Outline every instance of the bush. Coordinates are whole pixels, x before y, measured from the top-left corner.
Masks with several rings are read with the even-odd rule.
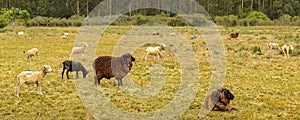
[[[0,15],[0,28],[3,28],[7,26],[8,24],[8,20],[4,17]]]
[[[216,15],[215,20],[218,25],[223,25],[228,27],[235,26],[238,24],[238,17],[234,15],[230,15],[228,16],[217,16]]]
[[[248,26],[263,25],[267,25],[271,24],[272,20],[271,22],[270,18],[266,17],[268,16],[264,14],[264,13],[256,11],[251,12],[246,18],[245,18],[247,22]]]
[[[145,24],[150,21],[144,16],[140,14],[139,13],[136,17],[136,24],[139,25]]]
[[[185,20],[180,17],[181,16],[176,15],[176,16],[171,18],[167,24],[170,26],[185,26],[189,24],[185,21]]]

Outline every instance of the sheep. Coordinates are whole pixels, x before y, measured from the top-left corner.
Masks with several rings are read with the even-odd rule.
[[[61,38],[64,39],[68,40],[69,33],[66,33],[66,32],[62,34]]]
[[[79,54],[83,55],[85,51],[86,48],[90,46],[86,43],[85,43],[83,47],[73,47],[72,51],[70,55],[69,60],[71,60],[73,56],[73,55],[78,54]]]
[[[272,42],[268,44],[268,46],[270,57],[271,58],[272,49],[273,50],[277,50],[281,51],[281,49],[277,43],[274,43]]]
[[[41,71],[24,71],[20,73],[17,77],[18,82],[16,86],[16,95],[19,99],[19,91],[20,87],[24,84],[36,84],[37,88],[37,94],[43,95],[41,91],[41,83],[42,79],[46,76],[47,73],[52,72],[52,68],[50,66],[46,65],[43,66]]]
[[[176,36],[176,33],[172,32],[174,33],[169,33],[170,36]]]
[[[159,32],[152,32],[152,35],[159,35]]]
[[[234,96],[228,89],[222,87],[222,88],[217,89],[217,90],[212,92],[211,94],[207,95],[205,99],[204,108],[208,109],[209,110],[217,111],[221,111],[238,110],[235,108],[233,108],[233,104]]]
[[[289,58],[290,57],[289,53],[290,49],[293,55],[294,46],[293,48],[293,45],[283,45],[281,48],[285,58]]]
[[[161,50],[165,48],[166,46],[167,45],[163,44],[162,45],[154,47],[147,47],[146,49],[146,53],[145,60],[146,62],[149,55],[154,55],[154,59],[155,59],[155,55],[156,56],[158,60],[163,58],[164,57],[161,51]]]
[[[129,53],[127,53],[119,57],[105,56],[100,56],[94,60],[93,65],[95,76],[94,75],[95,85],[100,85],[100,80],[103,78],[109,79],[115,77],[118,81],[118,86],[119,86],[123,85],[122,80],[130,71],[133,65],[132,62],[136,61],[135,60],[135,58]]]
[[[34,57],[35,55],[38,59],[39,50],[37,48],[33,48],[27,51],[27,60],[28,59],[30,59]],[[26,52],[24,51],[23,51],[24,55]]]
[[[86,78],[86,76],[88,73],[82,64],[79,62],[68,60],[64,60],[66,61],[62,62],[63,66],[62,76],[62,80],[64,75],[65,70],[67,70],[66,73],[67,79],[69,79],[69,74],[68,76],[69,71],[76,71],[76,78],[78,78],[78,71],[82,71],[83,75],[83,78]]]
[[[25,34],[24,31],[19,31],[17,34],[17,35],[22,36]]]
[[[239,33],[231,33],[229,36],[229,40],[231,40],[231,38],[236,38],[237,39],[239,35]]]

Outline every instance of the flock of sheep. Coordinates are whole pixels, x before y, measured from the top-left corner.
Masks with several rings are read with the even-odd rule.
[[[95,59],[93,64],[95,85],[99,85],[102,78],[111,79],[109,78],[115,77],[118,81],[118,86],[123,85],[122,80],[122,78],[126,76],[130,71],[132,67],[135,60],[135,58],[129,53],[127,53],[119,57],[105,56],[101,56]],[[16,96],[19,97],[19,91],[20,87],[24,84],[36,84],[38,94],[42,95],[41,88],[41,83],[42,79],[46,76],[46,74],[52,71],[51,67],[47,65],[44,65],[41,71],[24,71],[20,73],[17,77],[18,81],[16,88]],[[76,61],[72,61],[73,56],[76,54],[83,55],[85,51],[89,45],[85,42],[84,45],[80,47],[73,47],[69,59],[62,62],[63,67],[62,72],[62,80],[66,70],[66,74],[68,80],[69,78],[69,72],[73,72],[74,70],[76,73],[76,77],[74,78],[78,78],[78,73],[80,70],[83,74],[83,78],[87,77],[88,72],[85,68],[81,63]],[[158,61],[159,60],[163,58],[162,49],[163,49],[167,46],[164,44],[154,47],[147,47],[146,52],[145,60],[146,62],[149,55],[154,55],[154,59],[156,56]],[[33,59],[34,57],[38,58],[39,52],[40,51],[36,48],[32,48],[26,52],[24,51],[22,52],[27,54],[27,59]],[[61,36],[65,39],[67,39],[68,33],[65,33]],[[153,35],[159,35],[159,33],[158,32]]]
[[[130,71],[133,65],[135,59],[130,53],[126,53],[121,56],[117,57],[107,56],[100,56],[95,59],[93,63],[94,75],[94,81],[95,85],[100,85],[100,80],[104,78],[109,79],[114,77],[118,82],[118,86],[123,85],[122,80]],[[205,107],[209,109],[225,111],[230,110],[234,110],[233,106],[233,102],[234,96],[230,91],[225,88],[221,88],[206,97]],[[22,72],[17,76],[18,82],[16,88],[16,96],[19,97],[19,93],[20,87],[24,84],[36,84],[38,94],[43,95],[41,89],[41,83],[42,79],[46,76],[46,74],[52,71],[51,67],[45,64],[40,71],[26,71]],[[73,47],[72,51],[70,55],[69,60],[62,62],[63,67],[62,74],[62,80],[65,72],[68,80],[70,78],[68,73],[74,71],[76,72],[76,78],[78,78],[78,73],[80,70],[83,74],[83,78],[87,77],[88,72],[85,68],[81,63],[76,61],[72,61],[72,59],[75,54],[79,54],[83,55],[85,51],[89,46],[86,42],[82,47]],[[162,54],[162,50],[167,47],[165,44],[161,44],[161,45],[153,47],[147,47],[145,51],[146,51],[145,61],[147,61],[149,55],[153,55],[155,60],[159,60],[163,59],[164,55]],[[283,52],[285,58],[290,58],[289,51],[294,49],[293,45],[284,45],[280,47],[277,43],[269,43],[268,46],[270,54],[274,49],[279,50]],[[36,48],[32,48],[26,52],[22,51],[27,54],[27,59],[33,59],[33,56],[37,58],[39,54],[39,50]],[[229,39],[234,38],[238,39],[239,33],[233,33],[229,35]],[[67,33],[62,34],[62,39],[68,39],[69,34]],[[159,32],[153,32],[152,35],[159,35]],[[170,36],[175,36],[175,33],[170,33]],[[197,37],[193,35],[192,39],[196,39]],[[210,103],[215,103],[212,107]],[[20,33],[22,36],[25,33]]]
[[[272,57],[271,55],[273,50],[278,50],[283,53],[285,58],[289,58],[291,53],[292,55],[293,53],[294,48],[293,45],[289,45],[285,44],[284,45],[280,47],[278,43],[277,43],[272,42],[268,44],[269,54],[270,54],[270,58]],[[231,33],[232,34],[229,34],[228,38],[230,41],[232,37],[233,38],[237,39],[239,37],[239,33]],[[289,52],[291,51],[292,53]]]

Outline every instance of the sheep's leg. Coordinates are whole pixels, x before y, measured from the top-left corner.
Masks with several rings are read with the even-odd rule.
[[[36,87],[37,91],[37,94],[43,95],[41,91],[41,86],[40,82],[37,81],[36,83],[37,89]]]
[[[104,77],[102,76],[98,78],[96,74],[94,77],[95,86],[96,85],[100,85],[100,80]]]
[[[64,75],[65,70],[63,67],[62,76],[62,80]]]
[[[76,80],[78,77],[78,70],[76,70]]]
[[[147,53],[145,57],[145,60],[146,62],[149,54]]]
[[[289,55],[289,48],[286,49],[287,57],[287,58],[291,57]]]
[[[19,80],[16,86],[16,95],[19,99],[19,92],[21,85],[22,87],[22,82],[19,81],[21,80]]]
[[[66,75],[67,75],[67,79],[71,79],[69,77],[69,70],[67,68]]]
[[[122,86],[123,84],[122,83],[122,79],[121,78],[117,78],[118,82],[118,86]]]

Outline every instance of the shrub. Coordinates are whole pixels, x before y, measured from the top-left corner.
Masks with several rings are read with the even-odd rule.
[[[188,25],[188,24],[185,20],[180,17],[181,16],[176,15],[175,17],[170,18],[169,22],[167,24],[170,26],[184,26]]]
[[[216,16],[215,19],[216,23],[220,25],[223,25],[228,27],[235,26],[238,24],[238,17],[234,15],[230,15],[228,16]]]
[[[247,21],[248,26],[263,25],[267,25],[271,23],[273,21],[269,20],[271,19],[266,16],[268,15],[266,15],[262,12],[254,11],[252,12],[245,18]]]
[[[7,26],[8,24],[8,20],[4,17],[0,15],[0,28],[3,28]]]

